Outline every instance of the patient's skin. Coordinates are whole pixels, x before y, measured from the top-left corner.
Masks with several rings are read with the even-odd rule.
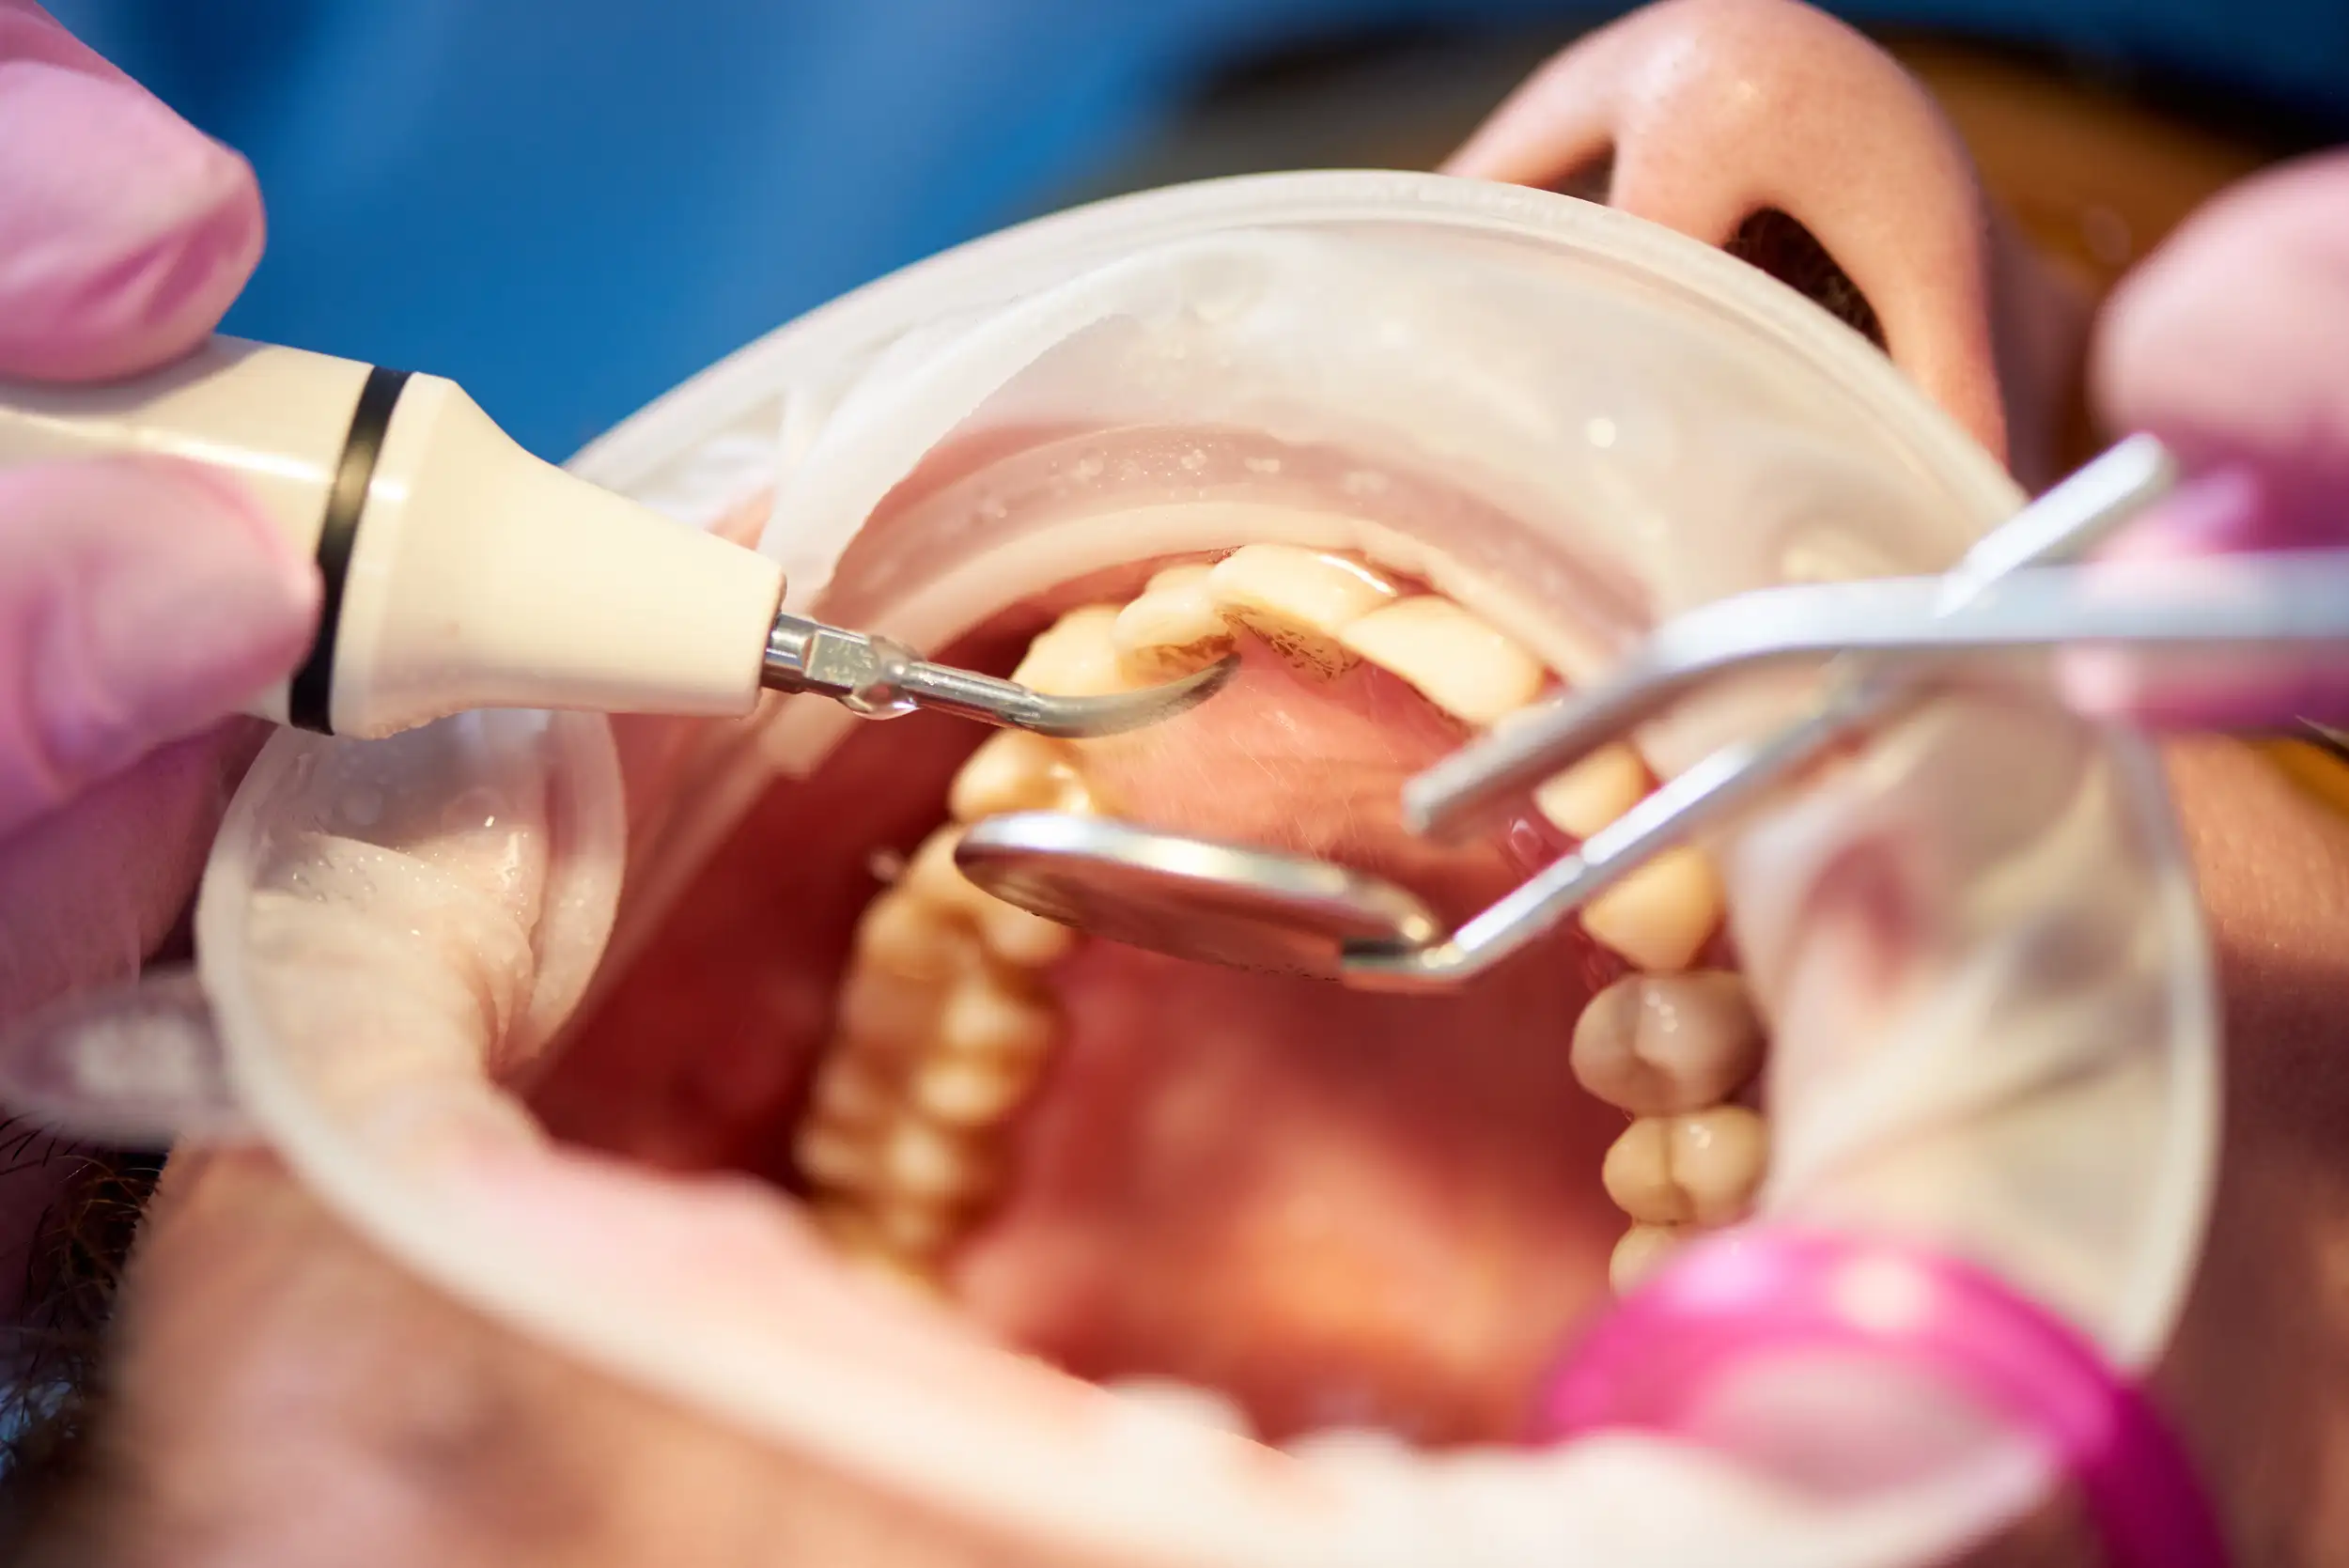
[[[96,1565],[488,1565],[1037,1564],[1037,1554],[832,1475],[518,1338],[418,1283],[354,1238],[262,1153],[175,1160],[126,1291],[95,1468],[54,1529],[53,1562]],[[2349,827],[2243,748],[2212,742],[2176,748],[2172,772],[2224,969],[2231,1038],[2226,1154],[2208,1262],[2160,1383],[2224,1504],[2246,1563],[2337,1561],[2349,1494],[2349,1163],[2339,1155],[2349,1098],[2336,1012],[2349,947]],[[1719,241],[1757,206],[1779,206],[1811,227],[1869,299],[1893,353],[1988,445],[2036,440],[2037,404],[1993,343],[2003,272],[1960,156],[1928,106],[1882,58],[1834,25],[1777,0],[1680,0],[1593,40],[1531,86],[1461,156],[1459,166],[1506,179],[1553,179],[1611,139],[1624,201]],[[2044,1541],[1993,1552],[2017,1561]],[[2056,1560],[2083,1556],[2063,1537]]]

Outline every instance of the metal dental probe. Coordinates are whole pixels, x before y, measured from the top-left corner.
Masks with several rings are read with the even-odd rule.
[[[170,367],[129,382],[69,386],[0,382],[0,465],[136,455],[177,458],[232,473],[297,551],[317,561],[324,590],[317,639],[299,671],[249,703],[252,715],[327,734],[377,737],[474,707],[557,708],[720,717],[749,713],[764,689],[821,694],[869,719],[927,709],[1066,738],[1107,735],[1158,722],[1206,700],[1231,675],[1235,660],[1146,690],[1091,697],[1049,696],[1007,680],[929,662],[900,644],[782,612],[783,573],[767,556],[692,529],[535,458],[514,443],[450,380],[218,336]]]
[[[1420,899],[1382,877],[1310,857],[1048,813],[1019,814],[976,823],[958,845],[957,861],[975,883],[1007,901],[1104,936],[1182,956],[1240,967],[1336,979],[1361,989],[1426,990],[1453,987],[1524,947],[1649,859],[1761,794],[1859,729],[1883,722],[1924,694],[1911,669],[1892,673],[1846,658],[1829,666],[1839,676],[1816,708],[1760,740],[1726,746],[1661,785],[1616,821],[1450,933]],[[1900,607],[1923,618],[1957,611],[2021,567],[2076,561],[2168,490],[2176,472],[2170,455],[2152,438],[2134,437],[2105,453],[1979,542],[1954,567]],[[1636,652],[1625,675],[1532,710],[1421,773],[1405,786],[1405,823],[1422,831],[1457,831],[1595,749],[1586,713],[1600,714],[1610,736],[1629,727],[1612,704],[1643,666]]]

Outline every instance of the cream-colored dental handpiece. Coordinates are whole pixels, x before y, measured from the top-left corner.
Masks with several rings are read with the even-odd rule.
[[[749,711],[760,693],[762,661],[785,585],[775,564],[596,487],[522,451],[449,380],[219,336],[186,360],[138,380],[79,386],[0,382],[0,466],[137,453],[209,463],[240,478],[299,551],[317,559],[326,590],[318,637],[291,679],[254,696],[249,713],[326,733],[376,737],[469,708],[513,707],[728,716]],[[154,657],[174,657],[160,628]]]

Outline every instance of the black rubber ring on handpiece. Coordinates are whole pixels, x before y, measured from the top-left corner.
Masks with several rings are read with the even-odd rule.
[[[304,661],[292,677],[288,689],[288,720],[295,727],[332,736],[332,703],[335,650],[346,582],[357,534],[390,420],[412,373],[373,366],[361,391],[325,507],[315,555],[323,583],[318,632]]]

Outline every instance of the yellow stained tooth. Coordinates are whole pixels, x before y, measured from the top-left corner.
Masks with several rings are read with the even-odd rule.
[[[1020,968],[1042,969],[1066,955],[1075,946],[1079,935],[1073,928],[988,896],[991,907],[977,917],[983,943],[988,952],[1002,961]]]
[[[962,874],[952,856],[963,830],[950,826],[934,832],[914,853],[897,885],[898,892],[964,916],[977,932],[983,946],[999,960],[1020,967],[1041,968],[1058,960],[1074,946],[1078,934],[1071,928],[1019,908],[984,892]]]
[[[1169,568],[1154,577],[1143,593],[1118,613],[1111,632],[1125,674],[1139,685],[1173,679],[1213,662],[1231,651],[1236,637],[1210,583],[1210,568],[1194,564]]]
[[[1338,638],[1345,648],[1400,677],[1445,711],[1472,724],[1485,725],[1529,704],[1540,691],[1546,673],[1541,661],[1517,642],[1447,598],[1421,595],[1372,610],[1344,627]]]
[[[813,1118],[802,1123],[794,1139],[793,1153],[795,1167],[812,1182],[835,1190],[863,1190],[873,1187],[883,1172],[870,1139]]]
[[[1355,620],[1398,598],[1396,587],[1370,568],[1338,556],[1279,544],[1255,544],[1242,547],[1211,568],[1207,584],[1229,617],[1251,630],[1294,664],[1321,675],[1335,675],[1351,667],[1357,658],[1339,642],[1339,633]]]
[[[937,1201],[966,1202],[983,1195],[991,1183],[991,1164],[965,1135],[911,1116],[902,1117],[879,1148],[879,1187],[894,1194]]]
[[[1634,1120],[1609,1151],[1602,1165],[1602,1181],[1610,1198],[1634,1220],[1646,1224],[1717,1227],[1741,1218],[1763,1179],[1767,1157],[1767,1126],[1758,1113],[1740,1106],[1718,1106],[1703,1111]]]
[[[1674,1180],[1667,1118],[1643,1118],[1634,1121],[1609,1150],[1602,1164],[1602,1183],[1610,1199],[1634,1221],[1661,1225],[1685,1223],[1694,1217],[1688,1197]]]
[[[1576,1022],[1570,1055],[1572,1070],[1583,1088],[1600,1099],[1637,1115],[1657,1116],[1702,1110],[1727,1100],[1760,1069],[1765,1035],[1744,977],[1730,971],[1707,970],[1674,974],[1631,974],[1619,979],[1595,997]]]
[[[946,826],[935,831],[915,849],[896,885],[898,892],[926,900],[938,909],[952,911],[975,919],[993,899],[961,874],[952,856],[963,831],[959,826]]]
[[[868,1053],[845,1049],[836,1044],[817,1075],[812,1106],[813,1118],[828,1126],[843,1130],[864,1129],[878,1125],[892,1109],[894,1098],[891,1085]]]
[[[843,982],[835,1013],[833,1055],[898,1059],[928,1040],[935,1032],[947,985],[944,979],[908,980],[874,964],[853,963]]]
[[[956,819],[968,823],[992,815],[1030,810],[1062,809],[1059,802],[1073,769],[1071,753],[1063,742],[1020,731],[1004,730],[981,744],[954,777],[948,795],[948,808]]]
[[[1660,972],[1683,970],[1691,962],[1719,924],[1725,907],[1725,895],[1719,873],[1704,851],[1690,845],[1665,850],[1587,904],[1581,911],[1581,924],[1592,937],[1642,970]]]
[[[1678,1227],[1635,1223],[1616,1244],[1610,1260],[1610,1283],[1618,1295],[1628,1293],[1656,1269],[1685,1238]]]
[[[1133,685],[1122,672],[1112,632],[1120,607],[1110,605],[1091,605],[1073,610],[1034,639],[1011,678],[1037,691],[1055,695],[1099,695],[1129,690]]]
[[[972,974],[951,989],[937,1023],[933,1042],[942,1056],[1026,1063],[1039,1060],[1052,1046],[1059,1029],[1058,1012],[1046,1001],[1014,994],[991,975]]]
[[[955,1204],[926,1202],[895,1195],[884,1195],[874,1201],[867,1212],[873,1234],[889,1252],[905,1259],[926,1259],[941,1251],[954,1236],[961,1216]]]
[[[1572,768],[1545,782],[1533,791],[1535,805],[1551,823],[1579,839],[1586,839],[1617,820],[1650,791],[1652,779],[1642,759],[1629,744],[1616,741],[1595,752]]]
[[[1670,1167],[1675,1183],[1685,1194],[1695,1221],[1707,1226],[1725,1224],[1743,1215],[1766,1172],[1768,1141],[1766,1124],[1757,1112],[1741,1106],[1719,1106],[1711,1110],[1670,1118],[1667,1126]]]
[[[976,939],[951,910],[941,908],[927,900],[893,890],[874,899],[861,918],[857,935],[858,964],[902,980],[942,981],[969,966],[976,946]]]
[[[929,1118],[944,1126],[974,1130],[1000,1124],[1020,1106],[1033,1084],[1043,1061],[1040,1055],[950,1056],[941,1054],[926,1060],[914,1070],[908,1083],[908,1099]]]

